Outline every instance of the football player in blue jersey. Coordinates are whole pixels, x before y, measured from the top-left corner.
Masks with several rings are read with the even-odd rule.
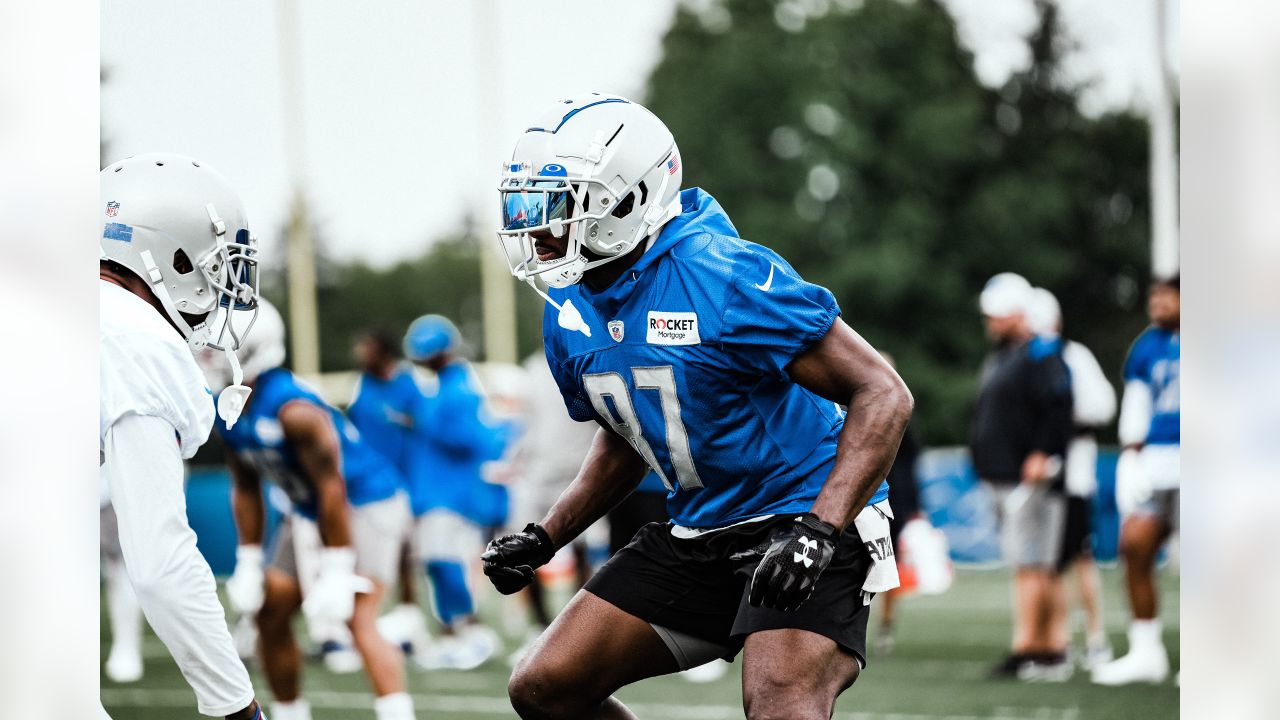
[[[281,365],[285,358],[284,323],[276,309],[262,300],[252,341],[243,348],[244,375],[253,392],[238,424],[216,423],[220,434],[229,449],[228,462],[233,480],[232,502],[239,538],[236,567],[226,586],[229,602],[242,614],[256,614],[263,668],[275,698],[273,719],[310,720],[309,704],[301,697],[300,676],[301,655],[291,625],[300,609],[312,624],[347,623],[375,694],[375,712],[378,720],[410,720],[413,716],[412,700],[405,690],[404,661],[398,650],[383,639],[375,626],[383,589],[395,581],[399,550],[408,528],[409,513],[400,475],[391,463],[370,448],[347,418]],[[294,508],[277,533],[271,562],[264,568],[263,538],[266,517],[262,481],[271,480],[285,491]],[[313,550],[304,541],[311,522],[318,531],[321,547]],[[209,372],[211,385],[221,387],[220,378]]]
[[[505,522],[506,505],[505,488],[484,482],[481,469],[486,462],[500,458],[507,444],[509,425],[494,422],[487,411],[484,398],[470,366],[461,355],[461,336],[455,325],[443,316],[431,314],[417,318],[406,331],[402,348],[407,359],[434,374],[435,386],[418,394],[409,411],[412,434],[405,447],[405,470],[414,517],[414,551],[424,565],[433,589],[436,613],[443,626],[443,637],[416,657],[425,669],[471,669],[485,662],[498,649],[499,640],[495,632],[479,623],[467,578],[467,566],[484,543],[484,529]]]
[[[889,535],[886,476],[913,406],[908,388],[876,351],[845,323],[830,291],[804,281],[785,260],[767,248],[742,239],[717,201],[701,189],[681,190],[682,164],[672,133],[647,109],[620,97],[592,94],[559,103],[522,134],[501,178],[502,226],[499,235],[517,279],[550,285],[544,325],[545,352],[571,417],[602,426],[579,474],[543,519],[491,543],[483,556],[486,574],[502,593],[514,593],[529,583],[535,569],[633,490],[650,469],[666,484],[671,522],[649,524],[590,580],[515,669],[508,688],[511,702],[523,718],[634,718],[611,693],[626,684],[743,653],[743,703],[749,717],[827,718],[866,662],[865,637],[871,595],[898,585]]]
[[[1123,448],[1116,479],[1117,504],[1123,515],[1119,548],[1125,563],[1127,588],[1133,616],[1129,630],[1129,653],[1094,670],[1093,681],[1107,686],[1140,682],[1161,683],[1168,677],[1169,661],[1157,612],[1158,589],[1153,575],[1160,546],[1178,529],[1180,482],[1180,282],[1177,276],[1155,282],[1149,292],[1148,313],[1152,324],[1135,340],[1123,367],[1124,387],[1118,431]]]
[[[401,473],[407,493],[412,491],[406,475],[406,460],[413,433],[412,410],[421,400],[422,393],[410,367],[401,361],[399,340],[384,330],[376,329],[364,333],[355,344],[353,355],[360,374],[347,415],[371,447],[393,463]],[[417,604],[416,585],[416,562],[409,538],[405,539],[401,551],[398,579],[399,602],[380,618],[378,624],[383,635],[411,655],[425,647],[428,639],[424,614]]]

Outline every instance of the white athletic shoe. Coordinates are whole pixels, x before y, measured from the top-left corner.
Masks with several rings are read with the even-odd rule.
[[[117,646],[112,649],[104,668],[105,675],[114,683],[133,683],[142,679],[144,670],[143,661],[139,652],[122,650]]]
[[[322,647],[323,663],[329,671],[338,674],[348,674],[360,671],[363,667],[363,661],[360,655],[353,647],[341,644],[334,641],[326,641]]]
[[[1092,674],[1093,683],[1111,686],[1123,685],[1137,682],[1160,683],[1166,679],[1169,673],[1168,656],[1161,637],[1161,624],[1158,620],[1132,621],[1129,631],[1129,652],[1125,656],[1096,668]]]
[[[728,672],[730,664],[722,659],[717,659],[702,665],[691,668],[680,673],[681,677],[690,682],[698,684],[712,683],[724,677]]]
[[[449,669],[456,670],[470,670],[478,667],[487,661],[499,650],[500,642],[496,633],[489,628],[479,625],[469,625],[461,628],[457,634],[452,636],[442,636],[414,656],[414,661],[425,670]]]
[[[1167,654],[1164,648],[1141,647],[1134,648],[1125,656],[1096,668],[1092,674],[1093,682],[1100,685],[1115,686],[1141,682],[1156,684],[1164,682],[1168,675],[1169,669]]]

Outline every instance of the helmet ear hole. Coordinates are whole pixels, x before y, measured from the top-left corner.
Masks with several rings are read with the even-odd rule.
[[[612,212],[612,216],[621,219],[629,215],[633,210],[635,203],[635,195],[632,191],[619,203]]]
[[[178,249],[173,256],[172,264],[175,271],[182,275],[190,274],[194,269],[194,265],[189,257],[183,249]]]
[[[641,194],[640,197],[640,205],[644,207],[647,203],[647,187],[644,181],[640,181],[638,184],[638,188]]]

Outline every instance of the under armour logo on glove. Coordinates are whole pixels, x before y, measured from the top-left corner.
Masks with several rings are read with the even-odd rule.
[[[811,595],[818,579],[832,559],[840,532],[810,512],[796,517],[792,523],[780,525],[773,531],[768,548],[753,575],[748,599],[752,606],[774,608],[786,611],[795,610]]]
[[[794,553],[794,562],[803,562],[806,568],[811,567],[814,561],[809,556],[809,551],[818,548],[818,541],[803,536],[798,540],[803,547],[803,551]]]

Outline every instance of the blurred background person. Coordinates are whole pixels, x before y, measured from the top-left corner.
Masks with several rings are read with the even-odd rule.
[[[375,696],[374,709],[378,720],[412,720],[414,702],[406,691],[403,658],[377,631],[377,616],[384,589],[395,582],[399,547],[409,522],[409,511],[397,470],[366,443],[346,417],[281,365],[285,358],[285,326],[275,307],[262,300],[254,332],[243,349],[244,380],[253,390],[240,421],[231,427],[220,421],[215,425],[230,451],[227,457],[233,483],[232,499],[238,537],[235,571],[226,584],[228,600],[239,613],[256,614],[262,667],[276,700],[271,713],[276,720],[311,720],[310,706],[301,691],[301,656],[292,624],[300,609],[311,624],[347,623]],[[262,481],[276,482],[289,496],[294,512],[282,521],[269,565],[263,551],[266,511]],[[221,393],[227,379],[205,363],[211,385]]]
[[[434,383],[426,387],[410,413],[412,437],[407,446],[406,464],[414,522],[414,543],[417,556],[424,564],[432,592],[435,612],[442,625],[442,637],[417,654],[416,661],[425,669],[471,669],[484,663],[499,649],[498,634],[480,623],[468,577],[469,566],[477,559],[485,542],[484,532],[505,509],[494,506],[503,496],[482,479],[482,466],[503,456],[513,426],[492,420],[486,409],[482,392],[469,364],[461,357],[461,335],[453,323],[441,315],[423,315],[411,323],[402,342],[406,359],[433,374]]]
[[[1128,632],[1128,654],[1094,670],[1093,681],[1107,686],[1139,682],[1162,683],[1169,673],[1169,661],[1158,613],[1158,589],[1155,579],[1155,565],[1160,547],[1178,528],[1180,500],[1180,280],[1178,276],[1155,282],[1149,292],[1148,313],[1152,324],[1134,342],[1124,366],[1124,392],[1118,429],[1124,453],[1117,471],[1117,502],[1124,516],[1121,529],[1120,544],[1132,617]]]
[[[1060,351],[1053,344],[1037,340],[1029,328],[1026,316],[1034,291],[1026,279],[1014,273],[1001,273],[989,279],[978,298],[988,338],[995,348],[983,364],[970,433],[970,447],[976,474],[992,487],[1001,524],[1005,561],[1014,568],[1013,631],[1010,654],[994,670],[993,675],[1029,679],[1065,680],[1072,670],[1062,639],[1052,637],[1053,616],[1063,602],[1061,578],[1058,568],[1066,517],[1061,471],[1072,428],[1072,407],[1068,373]]]
[[[359,376],[347,414],[370,446],[395,466],[404,480],[406,492],[412,494],[413,489],[409,480],[410,444],[414,443],[412,413],[424,397],[411,368],[402,362],[399,342],[382,328],[363,331],[352,350]],[[426,647],[428,636],[424,614],[417,600],[417,561],[410,538],[407,534],[401,545],[398,568],[397,603],[378,620],[379,630],[409,656]]]
[[[1067,509],[1060,565],[1060,570],[1074,578],[1080,605],[1084,616],[1085,650],[1081,658],[1083,667],[1090,670],[1112,659],[1112,650],[1105,631],[1099,573],[1093,558],[1093,500],[1097,491],[1098,431],[1115,417],[1116,395],[1094,355],[1086,346],[1074,340],[1063,339],[1061,307],[1054,295],[1044,288],[1035,288],[1028,316],[1031,330],[1046,341],[1058,343],[1070,374],[1074,431],[1066,453],[1065,482]],[[1071,633],[1068,610],[1065,606],[1056,614],[1054,635],[1057,643],[1065,642],[1069,648]]]

